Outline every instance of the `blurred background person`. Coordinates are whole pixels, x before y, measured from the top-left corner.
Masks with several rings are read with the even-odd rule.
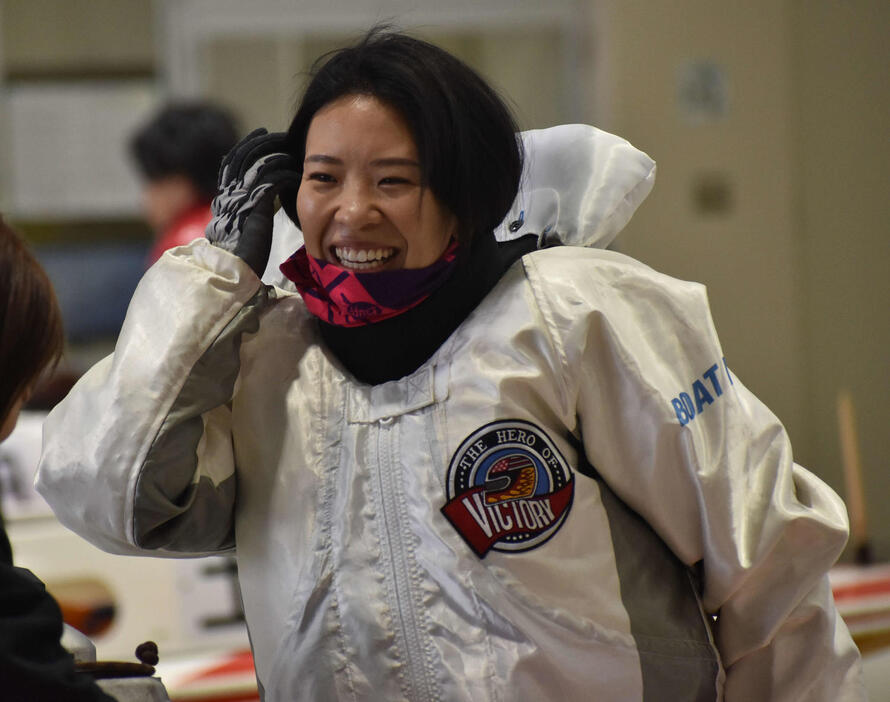
[[[147,262],[150,266],[169,248],[185,244],[204,235],[204,230],[211,217],[210,203],[216,192],[217,171],[222,158],[237,142],[238,132],[235,120],[227,110],[209,102],[195,101],[171,103],[162,108],[133,134],[129,145],[131,154],[143,180],[142,200],[144,216],[156,234]]]
[[[36,702],[55,700],[78,701],[112,701],[90,677],[77,671],[72,657],[61,644],[63,622],[60,608],[43,584],[31,571],[13,566],[12,551],[0,514],[0,695],[4,700]],[[64,339],[61,315],[55,295],[47,276],[20,238],[0,218],[0,441],[6,440],[15,426],[21,409],[27,401],[38,378],[46,369],[54,367],[62,354]]]

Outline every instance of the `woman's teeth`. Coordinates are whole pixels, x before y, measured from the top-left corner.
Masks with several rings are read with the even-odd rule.
[[[365,249],[357,249],[341,247],[334,248],[337,258],[343,267],[360,270],[374,268],[384,263],[392,257],[395,253],[395,249],[391,248]]]

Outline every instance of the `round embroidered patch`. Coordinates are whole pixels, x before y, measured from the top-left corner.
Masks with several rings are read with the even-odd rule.
[[[573,475],[561,453],[543,431],[532,423],[521,420],[499,420],[480,428],[465,439],[451,459],[447,479],[447,502],[441,511],[477,555],[482,558],[491,550],[513,553],[536,548],[552,537],[564,522],[572,504],[574,485]]]

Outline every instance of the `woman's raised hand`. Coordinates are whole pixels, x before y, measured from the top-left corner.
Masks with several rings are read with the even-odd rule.
[[[235,146],[222,161],[218,182],[218,192],[212,203],[212,218],[205,231],[206,238],[213,244],[238,256],[252,268],[261,277],[268,261],[271,246],[275,196],[284,189],[295,192],[299,184],[300,168],[295,159],[284,151],[286,134],[282,133],[268,133],[266,129],[260,128],[250,133]]]

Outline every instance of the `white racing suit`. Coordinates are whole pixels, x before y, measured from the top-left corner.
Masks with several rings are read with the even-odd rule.
[[[428,361],[404,379],[373,386],[357,383],[320,342],[316,326],[297,293],[263,285],[245,263],[203,240],[165,254],[141,281],[114,353],[90,371],[47,419],[38,486],[65,525],[111,552],[169,556],[235,551],[259,684],[270,702],[345,700],[479,701],[842,701],[863,699],[858,653],[835,609],[826,574],[844,545],[847,526],[844,505],[828,487],[795,464],[780,422],[731,374],[714,331],[703,287],[669,278],[619,254],[572,246],[533,251],[512,266],[484,300]],[[525,134],[529,154],[522,189],[497,238],[536,232],[545,243],[554,231],[566,242],[604,246],[618,232],[653,185],[653,161],[622,140],[583,125]]]
[[[537,251],[519,260],[431,359],[404,379],[371,387],[354,382],[322,345],[299,295],[263,285],[242,261],[202,240],[168,253],[147,274],[135,295],[115,353],[92,369],[47,420],[38,485],[64,524],[107,551],[171,556],[235,550],[258,678],[268,700],[825,700],[860,699],[858,654],[833,604],[826,573],[846,542],[844,505],[826,485],[793,463],[786,435],[777,419],[730,373],[712,326],[703,287],[667,278],[620,254],[570,246]]]

